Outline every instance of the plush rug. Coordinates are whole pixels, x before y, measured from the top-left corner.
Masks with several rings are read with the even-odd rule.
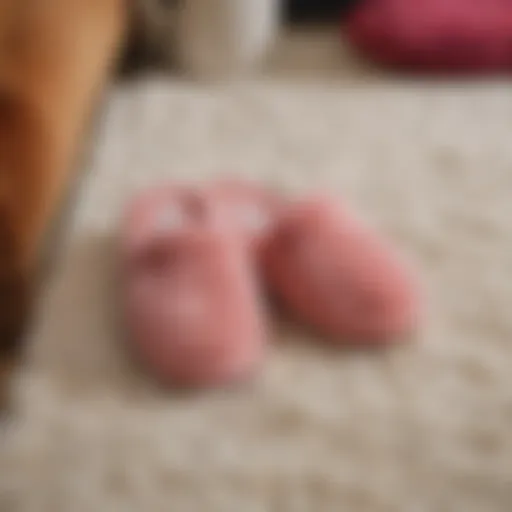
[[[509,83],[481,82],[467,85],[383,78],[356,68],[339,52],[335,38],[285,40],[274,72],[229,86],[191,84],[168,77],[154,77],[116,87],[110,95],[87,174],[54,269],[47,282],[26,358],[13,384],[13,414],[0,439],[0,511],[5,512],[177,511],[248,512],[344,512],[509,512],[512,502],[512,200],[512,97]],[[115,234],[118,217],[130,195],[143,186],[171,181],[203,183],[229,173],[298,194],[320,189],[336,192],[410,255],[422,275],[428,302],[428,317],[416,338],[385,353],[328,350],[299,329],[273,321],[274,343],[265,369],[251,386],[201,395],[178,396],[157,390],[127,355],[116,314]]]

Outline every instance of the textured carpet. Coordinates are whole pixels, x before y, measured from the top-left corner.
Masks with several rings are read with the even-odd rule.
[[[263,512],[338,511],[363,512],[508,512],[512,505],[512,223],[512,97],[509,83],[476,83],[466,86],[385,79],[354,68],[330,38],[298,39],[284,44],[276,69],[287,70],[228,87],[200,86],[158,77],[114,89],[110,96],[87,177],[53,274],[48,280],[27,358],[14,383],[14,416],[0,439],[0,511],[5,512],[176,511]],[[429,301],[429,318],[415,341],[384,354],[324,350],[299,330],[275,324],[275,340],[266,369],[251,387],[199,396],[169,396],[155,389],[126,356],[115,315],[115,232],[118,215],[129,196],[142,186],[173,180],[205,182],[229,171],[297,194],[327,188],[338,193],[403,248],[420,269]]]

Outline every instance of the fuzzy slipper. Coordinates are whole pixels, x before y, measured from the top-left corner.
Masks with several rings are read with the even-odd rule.
[[[203,387],[227,384],[250,376],[260,364],[264,353],[265,339],[264,313],[260,303],[257,286],[245,248],[236,232],[226,226],[216,202],[205,194],[184,189],[166,188],[145,193],[134,202],[129,210],[124,228],[123,246],[124,306],[125,319],[136,351],[147,367],[163,384],[190,387]]]
[[[363,341],[382,342],[401,336],[416,327],[418,308],[417,289],[404,263],[371,229],[355,218],[335,199],[320,197],[293,203],[277,222],[272,234],[268,237],[262,250],[262,272],[270,288],[283,305],[298,319],[317,329],[323,335],[341,341],[359,343]]]

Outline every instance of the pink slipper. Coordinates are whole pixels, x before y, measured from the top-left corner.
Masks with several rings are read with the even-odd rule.
[[[192,192],[186,189],[164,188],[142,194],[129,210],[124,230],[123,252],[125,287],[125,318],[138,355],[163,384],[193,387],[201,387],[225,384],[251,375],[261,362],[265,343],[265,333],[262,308],[258,300],[258,291],[244,246],[240,243],[239,236],[226,226],[216,203],[205,194]]]
[[[268,237],[263,250],[263,273],[271,289],[287,308],[301,320],[318,329],[323,335],[345,341],[385,341],[408,332],[416,326],[418,308],[416,288],[401,261],[370,229],[352,217],[337,200],[325,198],[315,198],[292,204],[279,219],[272,234]]]

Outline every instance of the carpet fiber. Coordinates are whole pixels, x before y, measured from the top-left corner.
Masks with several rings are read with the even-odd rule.
[[[376,512],[421,511],[508,512],[512,502],[512,278],[512,97],[509,83],[478,83],[467,85],[401,81],[355,70],[344,56],[337,56],[335,41],[322,38],[283,60],[293,69],[225,87],[193,85],[168,78],[156,77],[113,89],[100,127],[92,161],[57,262],[47,284],[25,364],[20,369],[13,387],[15,413],[0,440],[0,510],[4,512],[176,511],[261,512]],[[298,194],[321,188],[335,191],[403,249],[420,269],[428,300],[428,317],[416,340],[383,354],[327,350],[300,330],[274,322],[275,341],[264,373],[249,387],[199,396],[172,396],[157,390],[128,358],[116,320],[115,231],[119,213],[129,196],[141,187],[171,180],[202,183],[228,172]]]

